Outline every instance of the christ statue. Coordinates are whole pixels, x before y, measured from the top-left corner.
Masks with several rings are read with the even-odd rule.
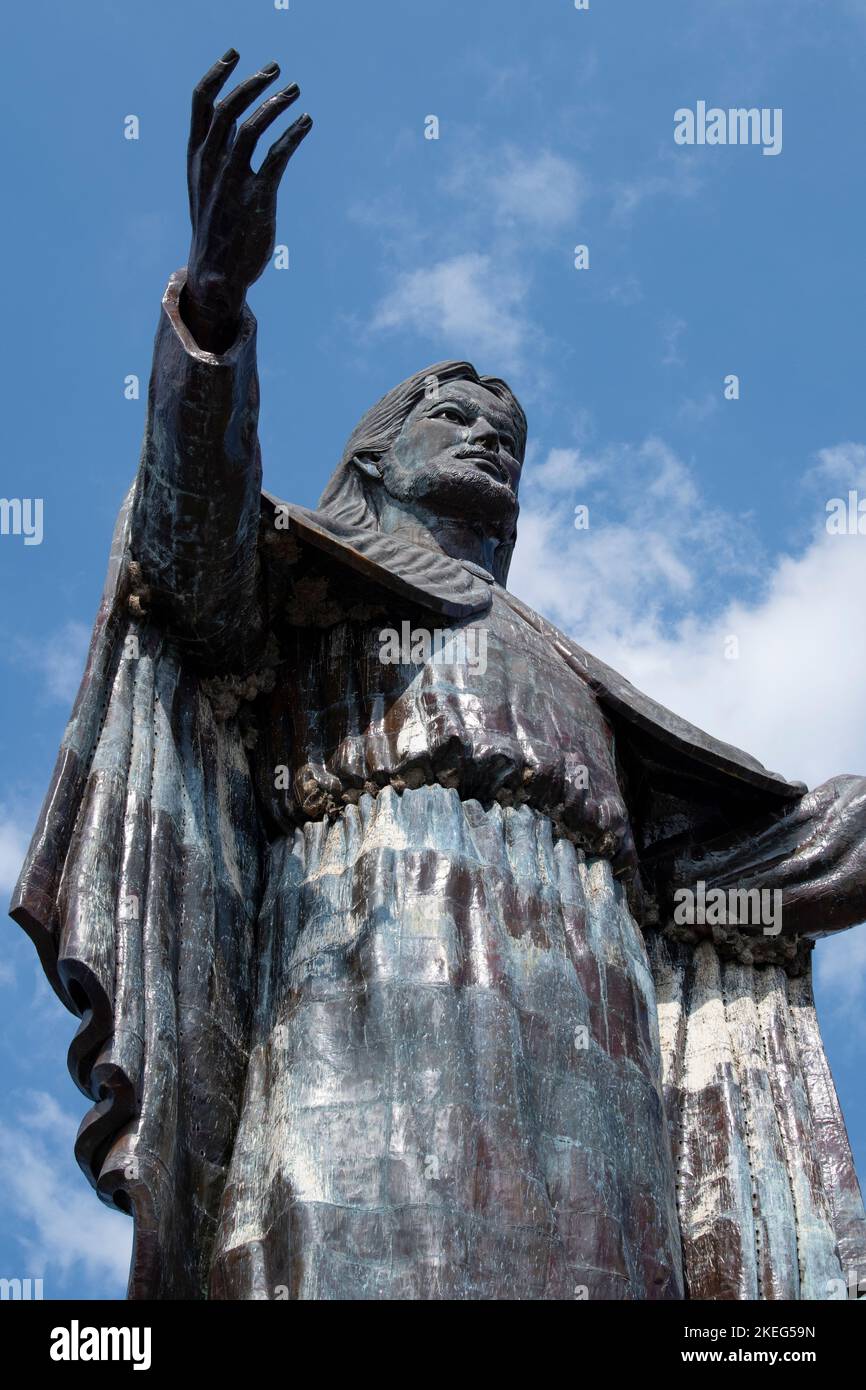
[[[226,90],[239,55],[231,49],[195,87],[187,164],[192,236],[187,266],[171,276],[161,305],[139,470],[119,518],[83,681],[12,906],[59,996],[81,1021],[70,1050],[71,1074],[90,1102],[75,1154],[102,1200],[133,1215],[136,1230],[128,1296],[138,1299],[819,1299],[839,1297],[866,1272],[866,1221],[847,1136],[816,1022],[809,965],[815,939],[866,919],[866,779],[841,775],[809,792],[659,706],[508,591],[528,423],[511,387],[459,360],[418,370],[371,407],[354,429],[315,511],[262,492],[255,321],[245,297],[273,254],[278,185],[313,122],[302,114],[252,167],[259,138],[300,95],[294,83],[266,97],[276,63]]]

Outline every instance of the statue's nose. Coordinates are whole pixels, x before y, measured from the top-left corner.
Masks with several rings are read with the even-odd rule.
[[[478,417],[471,427],[468,438],[469,443],[490,449],[495,452],[498,448],[498,433],[492,424],[483,417]]]

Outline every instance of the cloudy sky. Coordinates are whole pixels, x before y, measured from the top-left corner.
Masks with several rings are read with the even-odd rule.
[[[7,21],[13,50],[0,93],[10,214],[3,227],[6,315],[3,495],[45,499],[42,545],[0,535],[2,714],[0,721],[0,889],[10,893],[53,764],[101,588],[113,519],[137,463],[152,337],[165,278],[186,260],[185,138],[190,87],[230,44],[250,71],[276,58],[317,123],[285,178],[277,238],[290,248],[288,271],[269,270],[250,296],[259,329],[265,486],[282,497],[313,506],[362,410],[399,379],[446,356],[469,357],[482,372],[507,376],[528,410],[531,435],[511,588],[660,701],[780,771],[813,784],[839,771],[866,771],[866,536],[828,534],[826,502],[866,488],[862,334],[866,6],[862,0],[712,0],[690,7],[640,0],[531,0],[367,1],[192,0],[131,6],[33,7]],[[75,1024],[53,998],[20,931],[9,923],[1,956],[0,1275],[44,1276],[47,1294],[123,1295],[130,1223],[102,1208],[73,1164],[71,1142],[85,1106],[62,1061]],[[866,1173],[866,1110],[859,1064],[866,1041],[866,927],[817,947],[821,1021],[862,1175]],[[697,105],[782,109],[782,152],[766,157],[759,146],[677,145],[674,112]],[[141,399],[125,399],[127,376],[140,377]],[[127,116],[139,117],[139,139],[123,139]],[[589,268],[575,269],[575,247],[589,247]],[[589,528],[575,529],[575,507],[588,507]],[[739,377],[739,399],[724,398],[729,376]]]

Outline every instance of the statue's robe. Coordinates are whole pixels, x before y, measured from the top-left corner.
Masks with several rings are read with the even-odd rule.
[[[254,322],[247,312],[238,342],[220,358],[197,349],[177,310],[182,277],[172,277],[158,334],[142,467],[119,521],[84,678],[12,906],[59,996],[82,1020],[69,1054],[73,1078],[94,1103],[79,1132],[76,1155],[101,1197],[135,1216],[132,1298],[843,1298],[850,1270],[866,1273],[866,1224],[848,1141],[815,1019],[808,961],[812,938],[864,916],[862,873],[791,873],[809,842],[812,805],[805,791],[663,710],[472,566],[260,495]],[[674,929],[670,895],[701,872],[710,883],[796,884],[778,938],[753,927]],[[451,652],[421,665],[380,661],[383,629],[485,630],[485,672]],[[863,795],[858,779],[839,779],[839,806]]]

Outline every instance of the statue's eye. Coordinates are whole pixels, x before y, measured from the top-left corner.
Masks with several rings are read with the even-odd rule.
[[[436,418],[446,419],[455,423],[463,425],[466,423],[463,413],[455,407],[445,407],[436,413]]]

